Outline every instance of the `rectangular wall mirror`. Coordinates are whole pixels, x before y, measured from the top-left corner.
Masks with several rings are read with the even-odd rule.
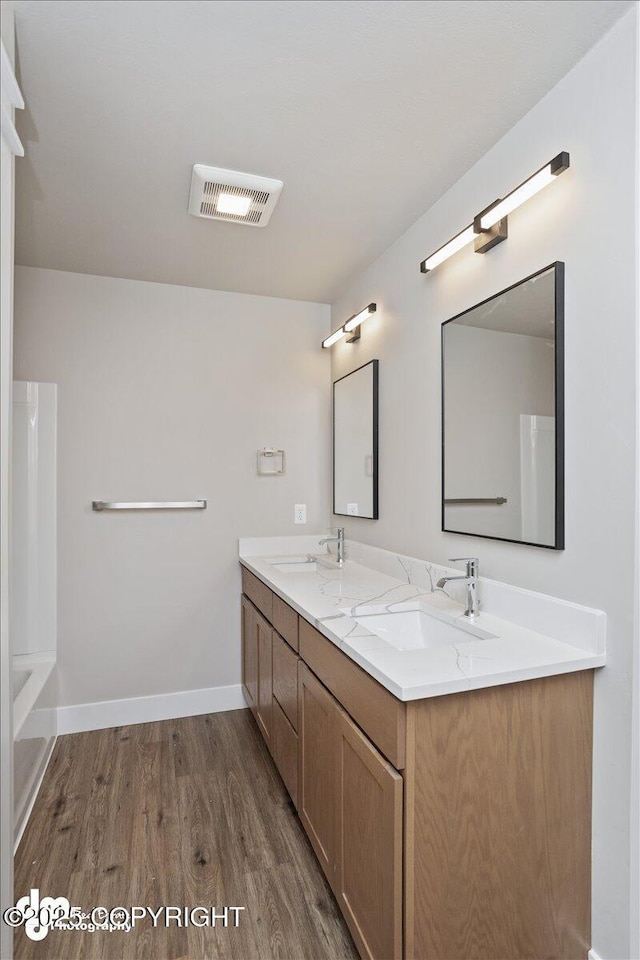
[[[333,514],[378,519],[378,360],[373,360],[333,383],[333,462],[334,472],[333,495]]]
[[[557,262],[442,324],[442,530],[557,549],[564,549],[564,393],[563,389],[564,263]]]

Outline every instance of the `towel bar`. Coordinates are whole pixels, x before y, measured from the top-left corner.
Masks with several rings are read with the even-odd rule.
[[[495,498],[470,498],[448,499],[444,500],[445,505],[459,504],[488,504],[501,505],[507,502],[507,498],[503,497],[497,497]]]
[[[112,502],[97,500],[92,501],[92,509],[98,512],[116,510],[146,510],[179,509],[206,509],[207,504],[206,500],[168,502]]]

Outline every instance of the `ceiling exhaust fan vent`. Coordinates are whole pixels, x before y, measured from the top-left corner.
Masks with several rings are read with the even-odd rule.
[[[193,168],[188,212],[197,217],[224,220],[259,227],[265,227],[271,216],[283,186],[283,181],[199,164],[195,164]]]

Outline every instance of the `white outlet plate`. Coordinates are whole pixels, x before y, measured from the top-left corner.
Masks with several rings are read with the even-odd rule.
[[[296,504],[294,507],[294,520],[295,524],[306,524],[307,520],[306,511],[306,504]]]

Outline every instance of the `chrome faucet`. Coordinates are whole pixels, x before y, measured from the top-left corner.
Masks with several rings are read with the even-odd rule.
[[[344,540],[344,527],[339,527],[337,530],[337,537],[332,537],[324,538],[318,541],[318,545],[323,545],[332,542],[337,542],[337,550],[336,561],[339,566],[343,565],[345,559]]]
[[[478,580],[478,576],[479,562],[478,558],[450,558],[449,562],[466,562],[466,575],[442,577],[437,583],[437,587],[442,588],[447,583],[453,581],[465,581],[467,585],[466,608],[463,615],[468,619],[473,620],[479,611]]]

